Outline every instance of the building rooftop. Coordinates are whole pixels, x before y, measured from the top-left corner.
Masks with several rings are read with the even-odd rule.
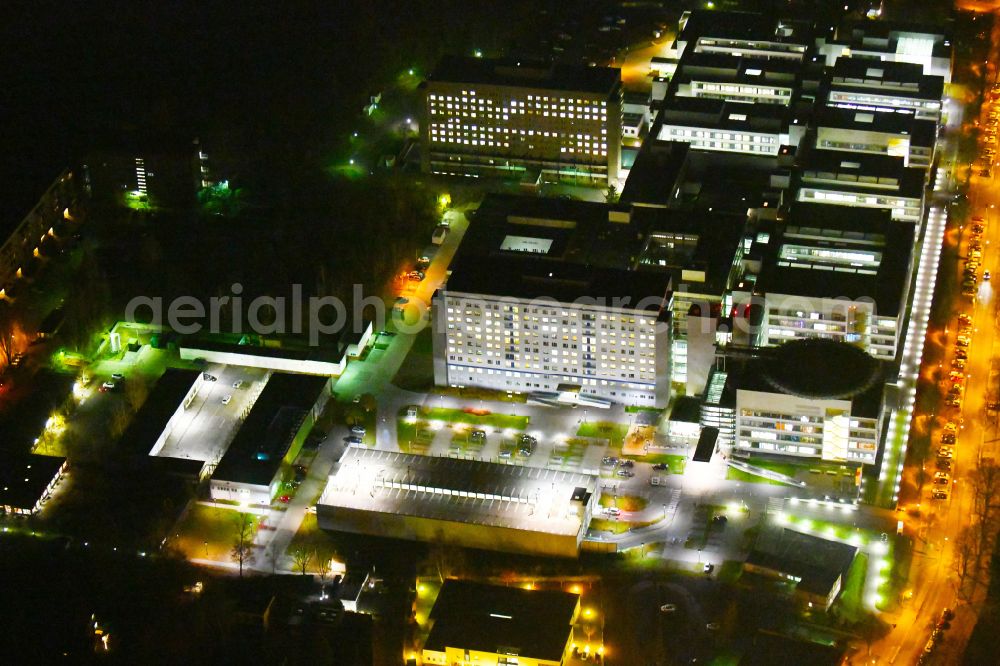
[[[926,170],[915,167],[906,167],[902,157],[870,153],[857,153],[833,150],[813,150],[803,151],[797,170],[799,182],[813,186],[847,191],[873,193],[888,192],[908,198],[921,199],[923,195]]]
[[[699,437],[692,459],[695,462],[700,462],[705,463],[710,462],[716,446],[719,435],[719,429],[711,426],[702,427]]]
[[[644,300],[643,309],[659,310],[669,289],[670,275],[631,270],[634,258],[641,248],[639,229],[632,221],[627,206],[557,199],[504,195],[489,195],[477,212],[453,261],[452,274],[447,283],[446,291],[518,298],[548,298],[567,303],[583,298],[609,299],[628,298],[627,307],[634,307]]]
[[[307,413],[316,403],[320,395],[329,381],[328,377],[278,373],[273,373],[250,410],[212,476],[213,479],[266,486],[271,483]]]
[[[704,52],[692,53],[685,54],[672,78],[672,87],[676,88],[676,84],[695,81],[758,83],[786,87],[794,84],[802,68],[802,63],[795,60],[755,57],[751,54],[744,56],[735,56],[723,53]]]
[[[609,95],[619,88],[621,81],[621,69],[580,65],[556,64],[518,59],[494,59],[447,55],[439,60],[433,71],[427,78],[428,83],[440,82],[506,86],[543,90],[576,91]]]
[[[148,455],[165,428],[170,419],[176,412],[198,378],[200,371],[168,368],[158,380],[120,439],[121,446],[132,455],[143,456]]]
[[[835,34],[835,42],[848,44],[853,52],[872,52],[887,53],[912,52],[915,58],[918,53],[937,58],[950,58],[952,50],[951,42],[949,37],[950,29],[945,29],[940,25],[921,24],[897,21],[880,21],[862,20],[860,21],[849,21],[838,27]]]
[[[760,269],[754,280],[756,292],[822,298],[868,299],[874,302],[877,316],[897,317],[904,301],[909,278],[915,231],[913,225],[893,222],[889,209],[852,207],[850,216],[844,216],[842,207],[823,204],[795,202],[785,224],[762,225],[748,252],[749,256],[760,260]]]
[[[66,461],[64,457],[31,454],[19,455],[4,455],[0,461],[0,506],[8,506],[25,511],[32,511],[49,485]]]
[[[318,504],[382,513],[388,513],[562,535],[578,535],[585,529],[573,498],[580,488],[587,497],[597,490],[598,477],[594,475],[471,460],[417,455],[350,447],[331,476]]]
[[[798,396],[807,399],[845,400],[851,402],[851,415],[877,419],[880,412],[884,385],[887,374],[886,364],[871,357],[862,350],[847,343],[818,339],[796,339],[775,347],[741,348],[730,347],[725,370],[715,369],[706,386],[706,404],[735,408],[737,391],[742,390]],[[799,363],[795,366],[781,367],[781,363]],[[808,373],[801,372],[801,368],[810,368]]]
[[[535,590],[448,579],[442,587],[430,615],[432,627],[424,648],[442,652],[448,647],[491,653],[514,654],[526,659],[560,662],[565,652],[580,601],[579,595],[560,591]]]
[[[935,121],[931,120],[916,119],[913,113],[868,111],[825,106],[818,109],[816,113],[816,125],[817,129],[830,128],[900,135],[909,135],[913,145],[932,147],[936,139],[937,129]]]
[[[662,141],[651,138],[645,141],[630,169],[629,174],[619,199],[619,203],[640,206],[667,206],[673,203],[683,180],[691,144],[686,142]]]
[[[839,576],[846,574],[859,550],[856,546],[807,534],[786,528],[774,529],[765,529],[758,538],[755,547],[748,556],[746,563],[782,572],[800,578],[797,588],[815,594],[827,595]]]
[[[813,29],[810,22],[775,18],[762,13],[739,11],[695,10],[688,14],[678,40],[690,43],[699,38],[707,38],[745,40],[801,45],[805,52],[805,46],[813,42]]]
[[[657,138],[662,140],[666,139],[664,126],[675,126],[742,131],[769,134],[779,134],[786,131],[790,120],[790,111],[787,107],[775,104],[731,102],[719,99],[674,96],[664,99],[657,122],[661,125]]]
[[[944,92],[944,80],[942,76],[924,75],[922,65],[907,62],[873,61],[869,59],[840,57],[829,73],[829,86],[834,89],[841,90],[855,89],[873,93],[932,100],[941,100]]]
[[[277,346],[269,346],[216,339],[209,339],[191,336],[183,339],[180,346],[188,349],[225,352],[270,358],[336,363],[341,360],[347,343],[342,334],[338,333],[331,336],[325,336],[323,345],[309,345],[303,340],[284,339]]]
[[[815,338],[806,338],[789,341],[773,348],[768,354],[762,356],[759,364],[760,378],[778,392],[808,398],[833,398],[846,399],[865,392],[877,385],[883,378],[882,364],[857,346],[831,340]]]
[[[671,287],[674,292],[685,291],[702,294],[721,294],[727,287],[744,232],[746,216],[721,212],[636,207],[633,212],[633,218],[644,231],[646,240],[638,259],[643,270],[664,270],[671,274]]]

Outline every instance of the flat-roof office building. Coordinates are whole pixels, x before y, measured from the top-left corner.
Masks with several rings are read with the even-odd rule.
[[[841,57],[855,58],[871,64],[884,63],[911,63],[920,65],[924,74],[941,77],[946,84],[951,82],[953,47],[949,36],[943,31],[931,29],[926,25],[917,25],[888,21],[861,21],[849,23],[838,28],[832,38],[822,37],[817,39],[817,51],[825,60],[827,66],[833,66]]]
[[[789,341],[781,346],[731,354],[712,371],[702,408],[702,424],[719,427],[721,441],[744,455],[788,456],[807,459],[874,464],[879,446],[885,377],[883,364],[852,345],[826,340]]]
[[[422,85],[421,137],[423,170],[432,173],[469,176],[500,176],[517,178],[523,182],[556,181],[601,185],[618,184],[621,155],[623,103],[620,70],[614,68],[543,64],[528,61],[445,56]]]
[[[890,361],[896,358],[902,339],[906,312],[903,306],[908,294],[912,269],[914,226],[892,222],[887,210],[861,209],[846,218],[835,208],[812,204],[795,204],[787,220],[779,224],[762,224],[750,238],[740,282],[742,288],[734,289],[733,301],[736,306],[757,305],[759,309],[751,322],[734,319],[734,324],[750,330],[750,340],[759,345],[778,345],[793,339],[820,338],[849,343],[880,359]]]
[[[331,396],[331,381],[329,377],[274,373],[268,380],[212,474],[210,488],[211,498],[249,504],[268,505],[275,495],[282,480],[300,451],[306,437]]]
[[[905,158],[869,153],[811,149],[804,152],[797,164],[792,185],[795,201],[858,208],[889,209],[893,220],[920,225],[924,210],[924,196],[927,174],[926,169],[905,166]]]
[[[932,165],[937,135],[937,125],[934,121],[918,119],[911,113],[869,111],[859,111],[847,108],[823,107],[817,111],[816,126],[816,149],[833,150],[894,156],[904,158],[904,165],[928,168]]]
[[[498,390],[545,394],[581,401],[594,400],[663,407],[670,398],[670,274],[660,270],[635,270],[634,258],[641,249],[643,236],[627,208],[596,203],[492,195],[483,202],[453,263],[453,274],[434,297],[433,335],[435,383],[447,386],[479,386]]]
[[[875,62],[859,58],[839,57],[830,71],[825,86],[826,105],[864,111],[880,111],[884,112],[911,111],[917,119],[939,121],[941,117],[944,86],[944,77],[924,74],[921,65],[902,62]]]
[[[563,666],[571,662],[575,626],[580,614],[580,595],[554,590],[530,590],[517,586],[502,586],[461,580],[449,579],[444,582],[429,616],[430,631],[422,650],[422,665],[442,666],[461,663],[518,666]]]

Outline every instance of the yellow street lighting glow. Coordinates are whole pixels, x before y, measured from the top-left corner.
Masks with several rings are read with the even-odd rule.
[[[577,584],[575,584],[570,587],[570,592],[574,593],[575,594],[581,594],[582,592],[581,586]]]

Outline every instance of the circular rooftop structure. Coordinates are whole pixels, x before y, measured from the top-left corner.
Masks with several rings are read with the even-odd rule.
[[[858,347],[847,343],[821,339],[804,339],[787,342],[773,349],[764,363],[763,378],[768,384],[784,393],[806,398],[848,399],[868,390],[881,379],[881,363]]]

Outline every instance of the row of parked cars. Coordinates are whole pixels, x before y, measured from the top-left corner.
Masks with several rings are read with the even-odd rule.
[[[983,243],[983,236],[986,226],[985,220],[980,216],[972,217],[971,234],[963,274],[962,291],[963,295],[970,296],[974,295],[978,280],[978,272],[982,261]],[[983,272],[983,282],[988,281],[992,278],[989,270]]]
[[[954,611],[950,608],[944,607],[935,625],[935,627],[924,648],[923,652],[917,663],[922,665],[928,663],[937,645],[944,637],[944,631],[951,627],[950,623],[954,618]]]
[[[959,423],[961,418],[960,414],[945,424],[940,435],[936,457],[932,489],[932,500],[949,500],[952,481],[951,475],[955,449],[959,432]],[[957,408],[961,407],[961,397],[965,387],[966,376],[965,367],[967,360],[967,351],[973,331],[972,317],[966,313],[960,313],[958,317],[958,336],[948,378],[948,391],[945,399],[948,406]]]
[[[984,159],[985,165],[980,172],[980,176],[985,177],[991,177],[993,161],[996,157],[997,147],[998,124],[1000,124],[1000,110],[991,104],[987,110],[987,116],[984,127],[983,136],[983,145],[982,154]],[[994,100],[1000,96],[1000,83],[993,85],[989,99]]]

